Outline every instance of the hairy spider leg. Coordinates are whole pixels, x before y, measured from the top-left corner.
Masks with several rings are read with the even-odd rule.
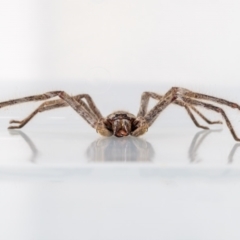
[[[236,141],[240,141],[240,137],[239,139],[236,134],[230,121],[222,108],[215,106],[214,105],[199,101],[190,98],[184,97],[182,97],[182,100],[187,103],[190,104],[199,106],[204,107],[208,109],[212,110],[221,114],[225,121],[233,137]]]
[[[215,102],[221,104],[226,105],[232,108],[238,108],[236,109],[240,110],[240,105],[239,105],[236,103],[228,101],[224,99],[211,96],[203,94],[190,91],[191,90],[184,89],[184,96],[192,98],[201,99]],[[177,89],[182,89],[180,88],[179,88]]]
[[[15,126],[11,126],[9,127],[10,129],[19,128],[23,127],[29,120],[39,112],[46,110],[48,110],[59,107],[63,107],[69,105],[80,115],[81,115],[94,129],[99,118],[94,114],[94,110],[97,114],[101,113],[95,109],[91,111],[90,112],[89,108],[83,100],[82,102],[80,95],[77,95],[77,100],[73,97],[69,96],[68,94],[63,91],[52,91],[54,92],[49,92],[44,94],[26,97],[24,98],[16,99],[0,103],[0,108],[3,107],[20,103],[32,101],[39,101],[44,100],[58,96],[63,100],[61,101],[55,100],[42,103],[35,111],[22,121],[13,120],[9,122],[12,123],[19,123],[19,125]],[[89,97],[87,101],[91,101]],[[85,97],[83,93],[82,98]]]
[[[27,124],[37,113],[41,112],[58,108],[62,107],[66,107],[70,105],[65,101],[61,99],[56,99],[58,100],[54,100],[46,101],[43,103],[27,117],[24,119],[20,121],[18,120],[11,120],[10,123],[17,123],[19,124],[18,128],[20,128]],[[82,104],[86,111],[90,112],[96,116],[98,118],[102,118],[102,116],[100,112],[97,108],[90,96],[87,94],[81,94],[77,95],[70,98],[73,98],[78,102]],[[80,100],[83,98],[85,98],[88,104],[88,105],[84,102]],[[15,127],[13,126],[8,127],[11,129]]]
[[[148,128],[150,123],[170,104],[177,100],[185,103],[191,106],[193,105],[197,106],[201,106],[206,108],[217,112],[221,114],[225,121],[232,135],[236,141],[240,141],[235,132],[230,121],[222,108],[203,102],[192,99],[191,98],[191,97],[200,98],[217,102],[218,103],[224,104],[233,108],[240,108],[237,104],[227,101],[223,99],[220,99],[213,97],[192,92],[189,92],[189,90],[182,88],[174,87],[169,90],[155,106],[143,117],[139,117],[138,122],[139,120],[138,127],[132,134],[134,136],[138,136],[144,134]]]
[[[206,129],[210,129],[208,127],[202,126],[198,123],[196,119],[190,110],[190,108],[198,115],[209,124],[222,124],[222,122],[220,121],[211,121],[208,119],[201,113],[195,108],[193,106],[189,106],[185,103],[182,102],[178,100],[175,100],[174,103],[185,108],[188,114],[192,120],[195,125],[200,128]],[[139,117],[143,117],[146,115],[150,97],[156,100],[161,100],[163,96],[153,92],[144,92],[141,97],[141,103],[139,111],[137,115]],[[156,119],[157,119],[158,115],[153,119],[150,121],[149,126],[151,126]]]
[[[195,112],[204,120],[209,124],[222,124],[222,121],[211,121],[208,119],[200,112],[194,107],[190,105],[189,107]]]
[[[210,128],[201,125],[199,124],[190,110],[190,109],[186,104],[185,108],[188,114],[196,126],[203,129],[207,130]]]
[[[178,90],[178,94],[182,96],[181,99],[190,104],[195,105],[201,106],[206,108],[217,112],[220,113],[226,122],[227,125],[232,135],[236,141],[240,141],[240,140],[237,136],[230,121],[222,108],[203,102],[195,100],[196,99],[201,99],[215,102],[219,104],[225,105],[230,107],[232,108],[236,108],[239,110],[240,110],[240,106],[236,103],[228,101],[224,99],[211,96],[199,93],[193,92],[183,88],[179,88],[175,87],[172,89],[176,89],[177,92]],[[196,98],[195,99],[191,99],[194,98]]]
[[[62,107],[69,106],[69,104],[65,102],[61,99],[56,99],[58,100],[54,100],[46,101],[43,103],[28,116],[22,120],[12,120],[11,119],[10,124],[14,123],[18,123],[20,125],[16,126],[9,126],[9,129],[20,128],[21,128],[29,122],[37,113],[47,110],[49,110]],[[88,106],[82,106],[86,108]]]
[[[144,134],[148,129],[149,125],[153,120],[154,119],[156,119],[160,113],[161,112],[170,104],[176,100],[177,98],[176,90],[172,88],[172,89],[169,90],[159,101],[144,117],[141,116],[136,119],[137,124],[136,129],[131,133],[132,135],[137,137]]]

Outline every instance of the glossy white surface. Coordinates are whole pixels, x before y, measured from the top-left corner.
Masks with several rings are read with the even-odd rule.
[[[70,109],[63,109],[40,114],[20,131],[16,130],[10,131],[6,129],[8,120],[14,116],[21,119],[35,108],[37,104],[29,104],[25,107],[21,105],[1,111],[0,128],[0,142],[1,146],[0,157],[0,239],[15,240],[50,240],[81,239],[88,240],[135,239],[139,240],[172,239],[223,240],[227,239],[236,240],[240,237],[239,223],[240,217],[240,154],[239,145],[233,139],[226,127],[217,127],[212,131],[200,131],[191,122],[183,109],[174,106],[161,115],[157,121],[142,138],[101,138],[77,115]],[[115,97],[113,90],[103,97],[105,93],[93,97],[104,114],[108,114],[111,110],[121,109],[125,106],[136,114],[140,95],[141,86],[138,90],[121,88],[122,92],[117,88]],[[217,115],[205,112],[212,119],[222,119]],[[124,98],[120,95],[124,91]],[[232,121],[236,124],[236,118]]]

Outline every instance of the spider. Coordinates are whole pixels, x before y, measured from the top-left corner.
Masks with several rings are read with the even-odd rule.
[[[96,106],[91,97],[87,94],[83,94],[72,96],[63,91],[53,91],[42,94],[6,101],[0,103],[0,108],[7,106],[25,102],[46,100],[57,96],[61,99],[45,101],[34,111],[27,117],[21,121],[11,119],[10,124],[19,124],[17,125],[10,125],[9,129],[21,128],[33,118],[37,113],[57,108],[70,106],[100,134],[107,137],[113,135],[117,137],[124,137],[130,135],[137,137],[144,134],[157,118],[164,109],[172,103],[184,107],[194,124],[200,128],[207,129],[209,128],[199,124],[192,113],[193,111],[209,124],[222,124],[222,121],[210,121],[200,112],[194,106],[200,106],[212,110],[221,114],[225,121],[233,137],[236,141],[240,141],[235,132],[230,121],[222,108],[216,106],[202,101],[200,100],[206,100],[229,106],[232,108],[236,108],[240,110],[240,106],[238,104],[219,98],[190,91],[184,88],[176,87],[172,87],[166,94],[162,95],[151,92],[143,92],[141,99],[141,104],[137,116],[125,111],[116,111],[104,118]],[[151,110],[147,111],[148,104],[151,97],[159,102],[155,105]]]

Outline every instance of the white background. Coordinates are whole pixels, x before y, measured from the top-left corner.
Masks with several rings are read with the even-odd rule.
[[[201,0],[192,1],[188,0],[178,1],[174,0],[166,1],[133,1],[118,0],[114,1],[103,0],[79,1],[70,0],[66,1],[9,0],[11,1],[1,1],[0,10],[0,64],[1,68],[0,79],[15,81],[28,80],[32,83],[38,81],[48,80],[52,82],[60,80],[66,80],[85,81],[92,77],[103,80],[108,78],[112,81],[154,82],[169,83],[182,86],[189,83],[214,84],[238,84],[240,77],[239,67],[240,57],[240,27],[240,2],[236,0],[210,1]]]
[[[7,131],[9,119],[23,119],[40,104],[32,103],[0,109],[0,240],[73,240],[77,239],[92,240],[155,240],[159,239],[178,240],[238,240],[240,236],[239,224],[240,212],[240,163],[240,145],[235,142],[226,126],[211,126],[215,131],[203,132],[196,128],[182,107],[172,106],[166,109],[144,137],[137,139],[100,138],[72,109],[62,109],[39,114],[21,131]],[[61,89],[71,94],[90,93],[104,116],[116,110],[124,109],[137,114],[141,93],[146,90],[164,93],[173,85],[186,87],[192,90],[221,97],[240,103],[239,91],[240,69],[240,1],[172,1],[107,1],[102,0],[82,1],[9,0],[0,2],[0,101]],[[233,109],[225,108],[240,137],[239,112]],[[221,120],[220,115],[200,110],[212,120]]]

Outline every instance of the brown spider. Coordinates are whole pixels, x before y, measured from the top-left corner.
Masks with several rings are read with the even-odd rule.
[[[141,105],[137,116],[124,111],[118,111],[111,114],[104,118],[99,111],[91,98],[88,94],[82,94],[74,96],[70,96],[63,91],[56,91],[48,92],[44,94],[31,96],[7,101],[0,103],[0,108],[10,105],[31,101],[37,101],[49,99],[57,96],[61,99],[47,101],[43,102],[39,107],[26,118],[21,121],[13,120],[9,123],[17,123],[20,125],[13,125],[9,126],[9,129],[21,128],[39,112],[43,112],[43,111],[61,107],[70,106],[92,126],[99,133],[104,136],[109,136],[114,135],[117,137],[121,137],[131,135],[137,137],[145,133],[157,118],[159,115],[169,104],[173,103],[185,108],[187,112],[196,126],[204,129],[208,129],[208,127],[202,126],[197,122],[192,112],[193,111],[209,124],[221,124],[221,121],[215,121],[213,122],[209,120],[198,111],[194,106],[200,106],[220,113],[224,119],[232,135],[236,141],[240,141],[223,109],[208,103],[203,102],[197,99],[209,100],[221,104],[226,105],[232,108],[236,108],[240,110],[240,106],[238,104],[219,98],[198,93],[192,92],[186,89],[177,87],[172,87],[166,94],[162,96],[152,92],[143,92],[141,99]],[[156,105],[148,112],[147,109],[150,97],[158,101]],[[85,103],[82,99],[86,99]]]

